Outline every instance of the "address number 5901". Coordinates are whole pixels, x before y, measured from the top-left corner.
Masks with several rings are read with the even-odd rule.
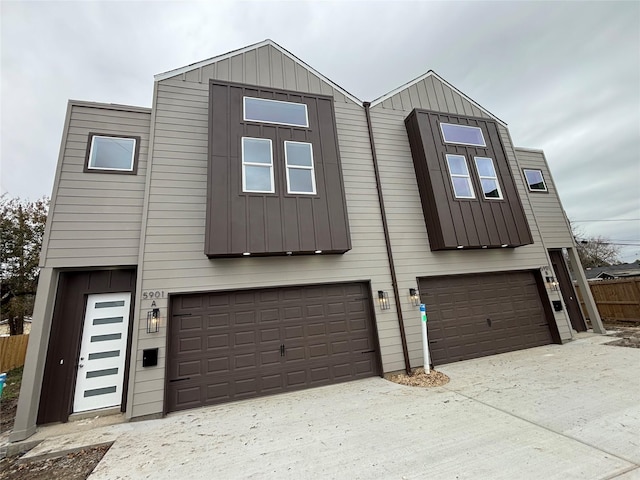
[[[155,291],[144,291],[142,294],[142,298],[146,300],[149,299],[156,299],[163,298],[165,297],[165,293],[166,292],[157,290]]]

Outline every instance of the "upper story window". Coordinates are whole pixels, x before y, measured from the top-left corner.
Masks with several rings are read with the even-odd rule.
[[[503,199],[503,197],[494,165],[493,160],[487,157],[474,157],[476,167],[485,199]]]
[[[284,141],[285,151],[286,174],[287,180],[287,190],[289,194],[316,194],[316,189],[313,159],[313,152],[311,143],[289,141]]]
[[[441,122],[440,125],[443,137],[445,143],[451,143],[474,146],[486,147],[486,143],[481,128],[477,127],[455,124],[445,123]]]
[[[453,187],[455,197],[463,199],[474,199],[475,195],[466,159],[463,155],[446,154],[447,163]]]
[[[542,174],[542,171],[537,169],[524,169],[524,172],[528,186],[530,191],[536,191],[547,192],[548,190]]]
[[[272,100],[245,96],[243,99],[244,121],[252,121],[303,127],[308,128],[309,126],[308,119],[307,104]]]
[[[275,193],[274,181],[272,143],[270,139],[260,138],[242,137],[242,187],[244,192],[265,193]]]
[[[115,173],[135,174],[137,169],[137,159],[139,151],[139,147],[140,137],[118,136],[103,134],[90,133],[84,171],[89,172],[94,171],[98,172]]]

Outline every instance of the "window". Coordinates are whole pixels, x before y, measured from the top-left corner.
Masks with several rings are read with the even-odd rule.
[[[244,106],[244,120],[304,127],[309,127],[307,109],[306,104],[288,102],[257,98],[243,96]]]
[[[482,131],[479,127],[468,126],[455,124],[443,123],[441,121],[440,125],[445,143],[451,143],[474,146],[486,147],[486,145]]]
[[[272,144],[271,139],[242,137],[242,186],[244,192],[265,193],[275,193],[273,165]]]
[[[136,173],[138,152],[139,152],[139,137],[115,136],[101,134],[89,133],[89,140],[88,149],[84,171],[97,171],[119,173],[127,173],[131,174]]]
[[[501,199],[503,198],[499,183],[492,159],[487,157],[474,157],[476,167],[480,180],[485,200],[486,199]]]
[[[449,171],[451,178],[455,196],[457,198],[471,199],[475,198],[475,195],[471,181],[467,163],[465,157],[461,155],[457,155],[447,154],[446,157]]]
[[[542,174],[541,170],[528,169],[524,169],[524,173],[527,181],[528,187],[530,191],[535,191],[548,192],[547,187]]]
[[[285,141],[285,157],[287,181],[287,189],[289,194],[316,194],[315,176],[313,162],[313,156],[312,145],[308,143],[289,141]]]

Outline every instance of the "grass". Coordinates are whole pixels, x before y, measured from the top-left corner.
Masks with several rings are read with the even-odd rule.
[[[7,372],[7,376],[4,387],[2,393],[2,399],[7,400],[11,399],[18,398],[20,391],[21,384],[23,371],[23,367],[19,367],[14,369]]]

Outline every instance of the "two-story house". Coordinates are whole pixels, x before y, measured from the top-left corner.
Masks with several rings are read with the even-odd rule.
[[[587,329],[564,260],[568,254],[584,292],[589,292],[556,189],[542,151],[514,148],[506,124],[431,71],[371,103],[361,101],[270,40],[156,76],[151,108],[69,101],[42,252],[40,280],[13,441],[33,435],[36,426],[81,416],[124,412],[125,419],[157,416],[178,410],[407,370],[423,365],[419,305],[426,304],[432,361],[435,365],[570,340],[574,332]],[[592,299],[587,297],[588,315],[596,331],[603,329]]]

